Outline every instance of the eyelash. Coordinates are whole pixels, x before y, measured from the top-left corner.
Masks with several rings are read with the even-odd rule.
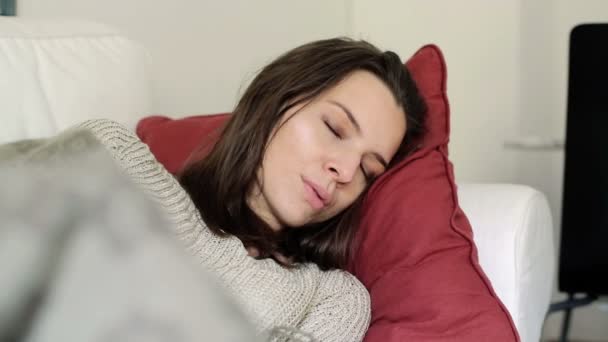
[[[365,170],[361,164],[361,167],[360,167],[365,178],[367,183],[369,184],[370,183],[376,178],[368,174]]]
[[[327,121],[324,121],[325,124],[327,128],[331,131],[334,136],[341,140],[342,140],[342,136],[338,133],[338,131],[333,128]]]
[[[324,120],[324,123],[334,136],[340,140],[344,139],[343,138],[338,132],[338,131],[333,128],[328,122]],[[360,168],[365,178],[367,183],[371,183],[373,181],[374,177],[368,174],[364,168],[362,164],[360,167]]]

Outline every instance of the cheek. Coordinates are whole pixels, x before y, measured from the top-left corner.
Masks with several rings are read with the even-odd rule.
[[[273,136],[269,142],[264,155],[263,161],[264,169],[271,170],[275,170],[280,169],[285,166],[290,165],[290,163],[294,157],[293,153],[288,153],[298,147],[298,139],[290,139],[290,136],[295,136],[287,123]]]
[[[318,139],[315,138],[315,132],[306,124],[292,118],[283,125],[269,142],[263,158],[263,168],[262,173],[258,175],[263,178],[264,187],[268,190],[275,193],[284,193],[288,194],[293,192],[293,188],[298,186],[298,182],[302,173],[306,174],[311,167],[317,164],[315,158],[318,154]],[[267,188],[272,186],[272,190]]]
[[[321,215],[323,216],[318,220],[319,222],[324,221],[339,214],[353,203],[362,193],[364,189],[363,187],[356,187],[352,186],[354,187],[348,189],[342,188],[337,191],[338,197],[334,205]]]
[[[314,121],[309,118],[304,118],[304,113],[301,113],[284,124],[271,141],[267,150],[268,158],[273,163],[282,163],[284,168],[288,168],[291,166],[297,166],[308,165],[319,157],[326,147],[328,142],[324,140],[325,138],[314,124]]]

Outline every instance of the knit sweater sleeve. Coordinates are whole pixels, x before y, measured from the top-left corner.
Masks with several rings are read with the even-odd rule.
[[[298,328],[306,332],[312,333],[317,340],[326,342],[339,341],[361,341],[369,327],[371,314],[369,294],[363,285],[352,275],[343,271],[324,272],[316,295],[306,315]]]

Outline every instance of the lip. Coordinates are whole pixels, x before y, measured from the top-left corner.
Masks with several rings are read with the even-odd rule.
[[[317,184],[303,177],[303,181],[307,189],[310,190],[312,196],[308,196],[309,202],[312,202],[313,207],[323,207],[329,204],[331,200],[330,195],[327,191]]]

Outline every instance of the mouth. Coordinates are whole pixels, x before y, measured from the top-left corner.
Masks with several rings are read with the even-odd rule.
[[[326,191],[316,184],[304,178],[303,179],[305,190],[305,197],[308,203],[315,209],[320,209],[326,206],[329,202],[329,196]]]

